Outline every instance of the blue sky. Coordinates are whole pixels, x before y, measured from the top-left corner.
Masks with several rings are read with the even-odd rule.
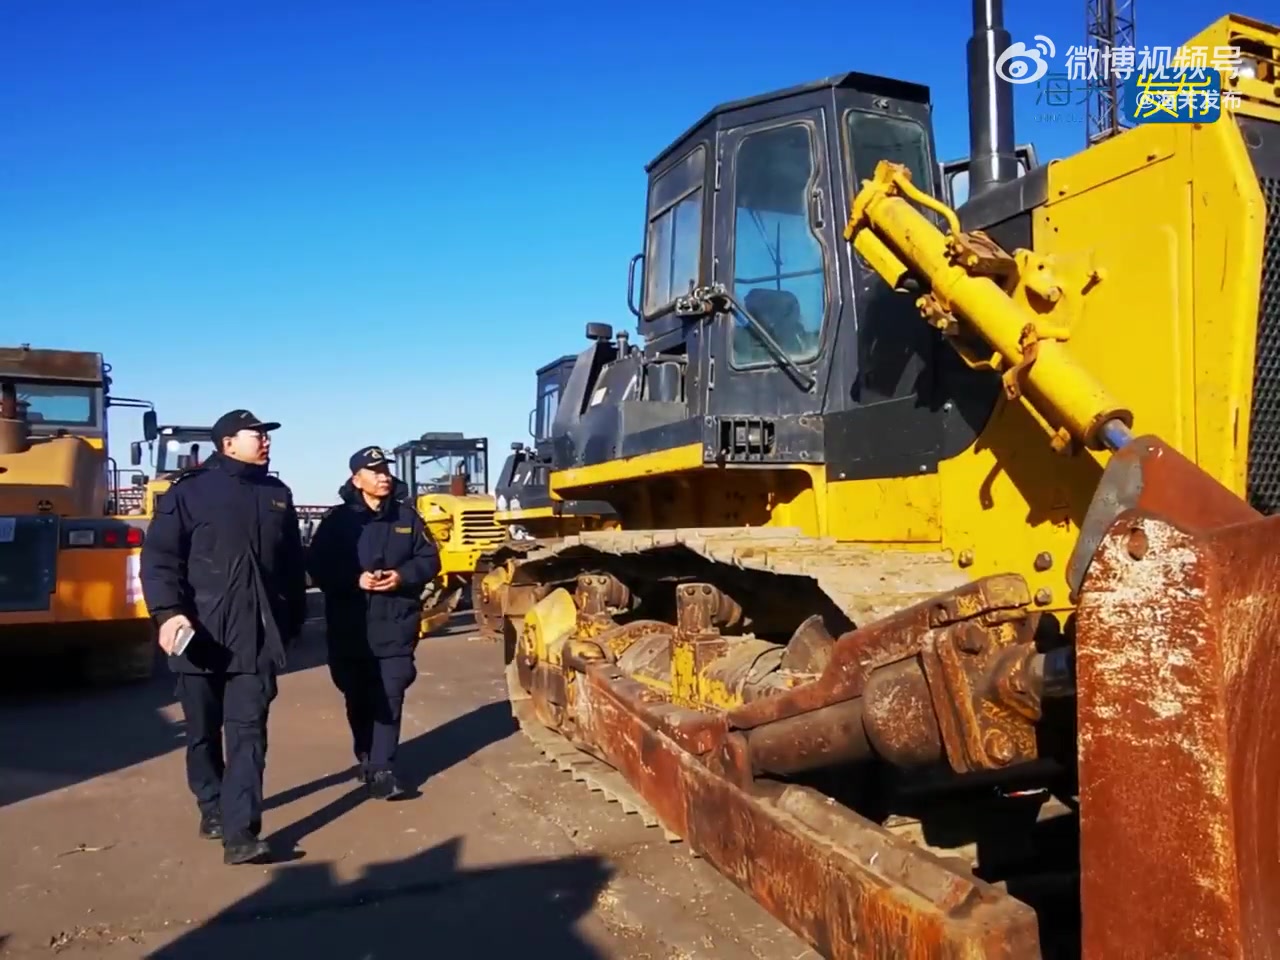
[[[524,439],[538,365],[581,348],[589,320],[633,329],[625,303],[626,261],[640,249],[647,161],[715,103],[852,69],[900,76],[932,86],[940,151],[948,158],[968,152],[963,47],[971,29],[968,0],[921,0],[911,5],[817,2],[794,6],[751,1],[651,4],[292,0],[3,0],[0,23],[0,342],[103,351],[120,394],[154,400],[162,422],[201,423],[236,405],[285,424],[275,439],[274,462],[301,502],[331,502],[351,451],[371,441],[391,445],[431,429],[490,437],[492,477],[512,440]],[[1060,70],[1068,45],[1085,42],[1085,0],[1052,4],[1006,0],[1006,25],[1016,41],[1051,36]],[[1165,0],[1139,6],[1138,44],[1177,45],[1223,12],[1203,0]],[[1034,141],[1042,160],[1076,152],[1084,143],[1083,106],[1057,122],[1037,122],[1036,86],[1015,91],[1018,141]],[[112,449],[123,465],[141,426],[137,411],[120,409],[112,422]],[[1262,18],[1269,3],[1241,0],[1237,12]]]

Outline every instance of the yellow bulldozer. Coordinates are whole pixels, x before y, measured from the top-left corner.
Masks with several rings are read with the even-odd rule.
[[[108,453],[108,409],[115,407],[143,407],[144,432],[153,437],[156,428],[155,411],[149,402],[111,395],[109,369],[100,353],[23,347],[0,347],[0,652],[9,666],[20,659],[70,661],[91,683],[112,682],[150,677],[155,661],[154,634],[140,589],[140,554],[147,527],[146,517],[121,515],[117,471]]]
[[[1209,25],[1187,48],[1240,50],[1239,70],[1220,71],[1223,112],[1211,122],[1143,123],[1064,159],[1019,166],[1008,85],[995,79],[995,56],[1011,44],[992,3],[977,2],[969,56],[971,156],[959,165],[938,163],[927,87],[856,72],[714,108],[650,164],[638,346],[594,340],[574,363],[552,427],[552,497],[609,501],[623,527],[546,542],[514,562],[501,614],[513,713],[547,756],[707,860],[828,958],[1280,957],[1280,642],[1280,160],[1280,29],[1232,14]],[[954,210],[942,171],[968,173],[968,199]]]
[[[535,548],[539,542],[589,530],[617,528],[616,516],[611,506],[603,501],[552,499],[548,485],[551,462],[551,427],[562,392],[578,357],[566,354],[536,370],[536,406],[529,411],[529,432],[533,442],[532,446],[516,440],[494,484],[495,521],[504,527],[506,540],[499,546],[482,554],[477,562],[472,587],[473,608],[479,634],[493,638],[500,636],[503,599],[514,559]],[[614,332],[607,324],[591,324],[588,332],[597,339],[611,340]]]
[[[408,486],[409,498],[421,516],[438,548],[442,570],[424,592],[420,633],[423,637],[445,625],[455,611],[473,603],[470,591],[480,555],[504,541],[504,530],[494,519],[495,499],[488,491],[488,438],[469,438],[458,432],[429,432],[394,448],[397,478]]]

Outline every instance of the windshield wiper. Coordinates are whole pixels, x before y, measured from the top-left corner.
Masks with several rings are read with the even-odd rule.
[[[777,342],[766,327],[758,320],[720,283],[693,289],[688,295],[677,299],[674,312],[682,316],[706,316],[729,311],[730,307],[744,319],[774,359],[804,391],[811,390],[816,380],[800,369],[785,350]]]

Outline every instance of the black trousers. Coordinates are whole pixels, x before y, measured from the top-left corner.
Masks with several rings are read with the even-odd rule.
[[[177,686],[186,724],[186,764],[188,783],[202,813],[220,812],[227,841],[259,836],[261,825],[269,707],[277,693],[275,670],[269,666],[254,674],[178,674]],[[223,736],[227,742],[224,755]]]
[[[358,761],[366,764],[370,772],[389,771],[393,769],[399,744],[404,695],[418,675],[413,655],[385,657],[332,658],[329,662],[329,669],[335,685],[344,696],[348,721],[353,740],[353,751]]]

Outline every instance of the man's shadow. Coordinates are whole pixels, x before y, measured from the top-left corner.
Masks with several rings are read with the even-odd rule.
[[[147,952],[152,960],[198,960],[230,954],[256,956],[389,957],[393,956],[500,957],[531,953],[566,960],[603,960],[604,954],[576,929],[612,878],[616,868],[599,856],[580,856],[472,867],[461,864],[462,838],[456,837],[402,859],[370,866],[358,879],[337,880],[332,863],[317,863],[273,872],[269,883],[166,946]],[[495,905],[501,905],[503,922],[493,923]]]
[[[406,793],[399,799],[410,799],[420,796],[422,786],[434,776],[465,760],[478,751],[509,736],[517,729],[509,703],[500,701],[483,705],[401,744],[397,761],[398,774]],[[302,839],[345,815],[369,797],[367,788],[356,780],[355,766],[347,769],[283,791],[267,799],[264,805],[265,809],[282,807],[319,791],[348,782],[353,788],[318,810],[277,831],[266,838],[272,852],[272,861],[281,862],[300,859],[302,855],[296,848]]]

